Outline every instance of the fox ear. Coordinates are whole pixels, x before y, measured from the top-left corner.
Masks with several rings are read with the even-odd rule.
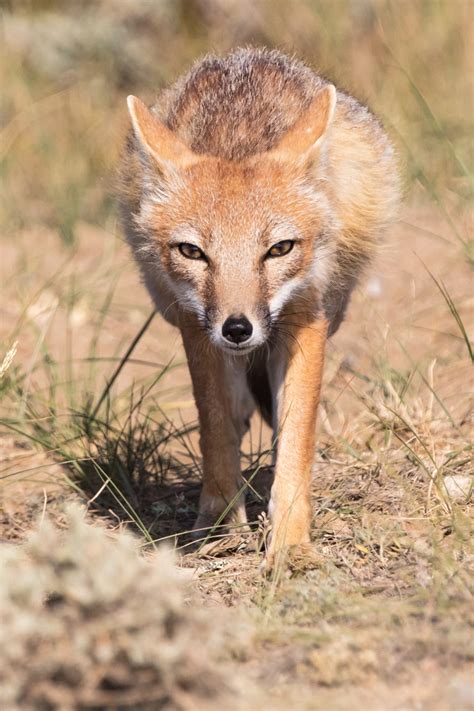
[[[155,160],[161,170],[166,171],[166,168],[184,168],[197,161],[198,157],[180,141],[175,134],[153,115],[143,102],[134,96],[128,96],[127,103],[135,135],[142,148]]]
[[[301,158],[305,161],[310,160],[317,155],[334,115],[336,103],[336,88],[330,84],[319,91],[293,127],[285,134],[279,144],[269,152],[271,156],[278,159],[288,159]]]

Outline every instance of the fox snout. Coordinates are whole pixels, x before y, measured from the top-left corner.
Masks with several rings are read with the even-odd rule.
[[[243,312],[232,313],[223,319],[218,319],[212,322],[207,318],[207,329],[211,342],[216,346],[228,352],[238,355],[243,355],[260,346],[266,341],[270,331],[270,318],[266,309],[264,316],[250,313],[241,313]]]
[[[246,342],[251,338],[253,331],[253,324],[243,315],[238,316],[231,316],[226,319],[222,327],[222,336],[228,341],[233,344],[240,344]]]

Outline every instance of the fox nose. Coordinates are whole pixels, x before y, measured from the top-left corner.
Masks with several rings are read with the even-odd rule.
[[[231,316],[226,319],[222,327],[222,333],[225,339],[233,343],[238,344],[247,341],[252,334],[253,330],[252,323],[243,315],[241,316]]]

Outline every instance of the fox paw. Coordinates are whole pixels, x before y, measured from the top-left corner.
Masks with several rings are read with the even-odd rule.
[[[260,572],[266,576],[274,576],[291,573],[299,573],[316,569],[322,566],[324,562],[324,558],[319,554],[310,542],[303,543],[286,547],[274,552],[268,552],[260,565]]]
[[[301,519],[297,520],[297,524],[292,527],[287,520],[279,525],[270,524],[270,529],[266,543],[267,544],[264,559],[260,567],[261,571],[267,575],[275,571],[281,571],[293,566],[292,562],[302,558],[310,558],[313,554],[313,549],[310,542],[309,530],[309,526],[301,525]]]
[[[193,527],[193,538],[196,540],[204,540],[210,535],[215,536],[224,530],[232,529],[234,533],[247,532],[250,530],[248,525],[244,501],[236,502],[231,509],[223,497],[207,496],[200,503],[199,512],[195,523]]]

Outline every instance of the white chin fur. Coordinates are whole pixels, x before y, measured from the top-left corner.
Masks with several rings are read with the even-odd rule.
[[[256,349],[260,344],[250,345],[248,347],[244,347],[244,345],[233,347],[229,344],[230,345],[225,345],[220,342],[219,348],[224,352],[230,355],[235,356],[244,356],[250,353]]]
[[[246,355],[258,347],[263,344],[264,340],[251,337],[249,340],[237,345],[234,345],[221,336],[215,337],[214,334],[211,338],[211,342],[220,349],[230,355]]]

